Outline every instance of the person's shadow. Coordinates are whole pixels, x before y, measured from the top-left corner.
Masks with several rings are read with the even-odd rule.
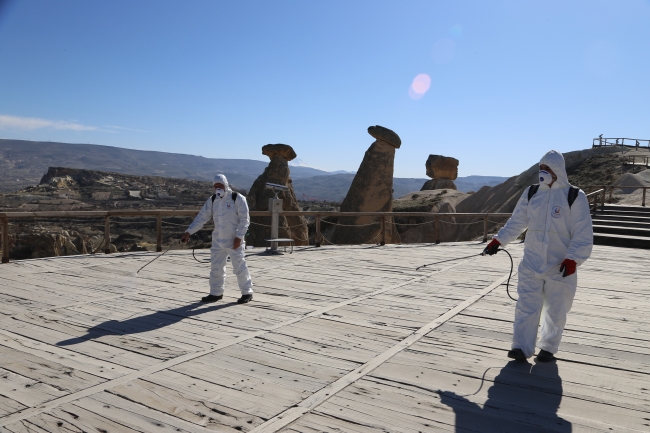
[[[562,398],[562,383],[556,362],[531,364],[518,361],[510,361],[494,379],[494,382],[488,391],[488,399],[482,407],[464,397],[448,391],[439,391],[442,403],[452,408],[455,414],[455,432],[507,432],[511,433],[530,432],[553,432],[568,433],[572,431],[572,424],[556,415]]]
[[[86,331],[86,335],[72,338],[57,343],[58,346],[65,346],[75,344],[109,335],[123,335],[141,333],[159,329],[173,324],[187,318],[237,305],[236,302],[207,306],[199,301],[188,305],[168,310],[157,311],[147,315],[125,319],[121,321],[117,320],[109,320],[96,325]]]

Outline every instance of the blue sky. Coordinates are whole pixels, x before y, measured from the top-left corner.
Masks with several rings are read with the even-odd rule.
[[[78,1],[0,0],[0,138],[79,142],[216,157],[266,160],[260,148],[267,143],[287,143],[309,165],[327,170],[356,170],[372,140],[365,128],[377,124],[393,129],[403,140],[396,154],[395,175],[399,177],[425,177],[424,163],[430,153],[459,158],[459,175],[516,175],[537,161],[549,149],[568,151],[590,147],[595,136],[650,138],[650,0],[584,1],[352,1]]]

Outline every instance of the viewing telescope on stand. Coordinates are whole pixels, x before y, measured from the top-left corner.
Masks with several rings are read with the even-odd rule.
[[[283,210],[283,200],[277,197],[279,193],[288,191],[288,187],[283,185],[271,183],[267,182],[265,188],[273,191],[274,197],[269,199],[268,209],[272,213],[271,226],[271,239],[265,239],[265,241],[270,242],[270,248],[266,251],[271,254],[283,254],[278,249],[278,242],[292,242],[292,239],[279,239],[279,218],[280,214]]]

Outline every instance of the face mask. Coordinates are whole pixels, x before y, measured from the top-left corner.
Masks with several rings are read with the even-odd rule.
[[[224,195],[225,191],[221,188],[216,188],[215,191],[215,195],[216,193],[217,197],[222,198]]]
[[[552,176],[548,171],[544,170],[540,170],[539,175],[539,180],[540,184],[545,184],[547,185],[553,182]]]

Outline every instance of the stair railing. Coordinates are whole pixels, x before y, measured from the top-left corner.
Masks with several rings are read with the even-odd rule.
[[[601,211],[604,207],[605,197],[605,187],[592,192],[589,192],[586,196],[589,202],[590,210],[591,212],[595,212],[597,208],[599,200],[601,207]],[[592,189],[592,187],[589,187],[588,191]]]
[[[602,204],[604,205],[605,201],[610,204],[612,203],[613,199],[613,190],[618,189],[633,190],[642,189],[642,201],[641,206],[646,208],[646,201],[647,191],[650,187],[642,186],[636,186],[614,185],[593,185],[586,187],[586,191],[589,198],[593,193],[591,191],[595,188],[601,188],[597,192],[601,192],[602,196]],[[608,190],[608,198],[609,199],[605,200],[606,193]]]

